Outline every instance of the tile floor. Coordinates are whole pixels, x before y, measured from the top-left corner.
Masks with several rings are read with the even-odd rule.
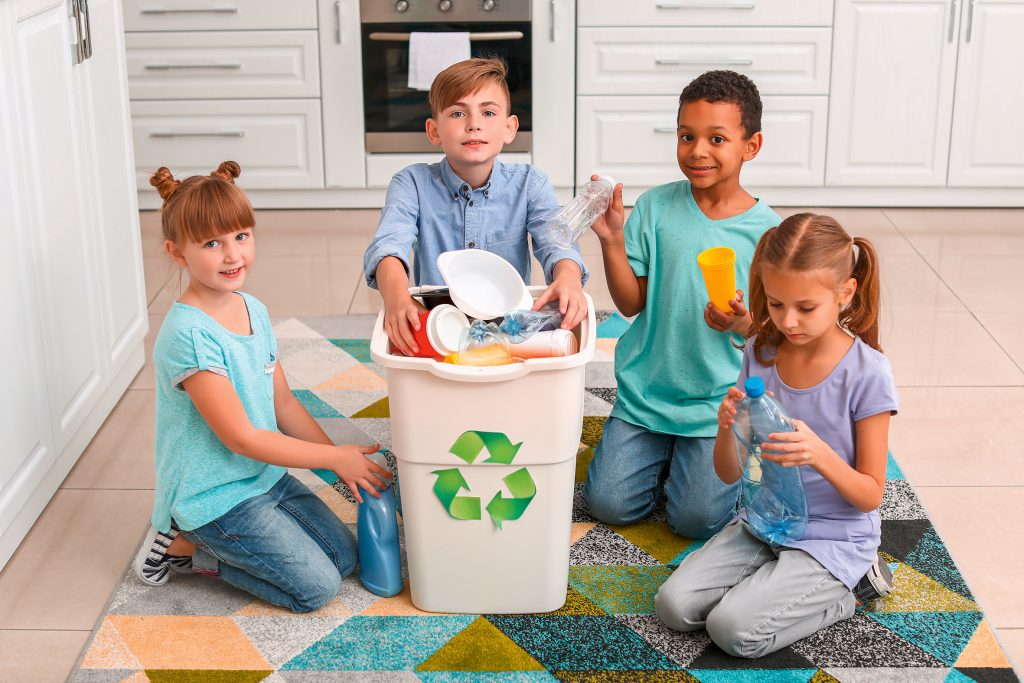
[[[1024,591],[1020,584],[1024,562],[1024,528],[1018,517],[1024,498],[1024,460],[1019,449],[1024,437],[1024,300],[1013,295],[1024,265],[1024,210],[829,209],[852,233],[873,238],[881,253],[884,297],[883,344],[893,363],[903,405],[893,425],[890,444],[1019,671],[1024,676]],[[147,526],[152,497],[153,377],[148,365],[137,377],[0,576],[0,679],[7,681],[61,681],[68,675]],[[247,289],[264,301],[274,317],[377,312],[380,298],[361,281],[361,253],[374,228],[377,211],[284,211],[259,213],[258,262]],[[143,246],[150,328],[146,353],[180,282],[161,251],[158,214],[142,213]],[[588,238],[582,247],[594,274],[588,289],[598,307],[611,308],[597,242]]]

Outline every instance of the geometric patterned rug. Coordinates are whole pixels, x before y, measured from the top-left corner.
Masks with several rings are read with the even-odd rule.
[[[855,616],[761,659],[732,658],[712,643],[705,632],[682,634],[668,630],[654,615],[653,595],[681,561],[702,544],[672,534],[660,513],[632,526],[606,526],[591,518],[580,493],[590,459],[615,396],[613,346],[628,324],[616,314],[600,313],[597,354],[587,368],[584,424],[578,457],[567,602],[556,612],[534,615],[445,615],[425,613],[412,606],[408,591],[384,600],[363,589],[354,574],[345,579],[338,598],[317,612],[301,615],[278,609],[208,577],[174,575],[165,587],[151,588],[138,581],[129,569],[116,589],[70,681],[178,682],[389,681],[748,682],[906,682],[1018,681],[991,628],[894,459],[890,455],[882,509],[882,552],[894,571],[896,588],[888,598],[858,609]],[[287,319],[275,324],[281,359],[294,392],[337,443],[391,442],[385,372],[370,359],[368,341],[375,315]],[[297,472],[342,519],[354,527],[355,507],[348,493],[326,473]]]

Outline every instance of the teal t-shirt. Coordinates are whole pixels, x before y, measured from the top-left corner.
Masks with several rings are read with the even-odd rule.
[[[731,344],[741,338],[709,328],[702,317],[708,298],[696,257],[701,251],[714,246],[727,246],[736,251],[736,285],[746,293],[750,263],[758,240],[768,228],[778,225],[782,219],[762,201],[737,216],[720,220],[709,220],[696,203],[688,179],[652,188],[638,199],[625,226],[626,253],[635,275],[648,278],[646,305],[617,343],[615,361],[618,395],[611,415],[654,432],[691,437],[714,437],[717,431],[717,407],[730,386],[734,385],[740,369],[742,352]]]
[[[156,487],[152,525],[163,532],[169,530],[172,517],[182,530],[192,530],[219,518],[243,501],[269,491],[285,474],[286,468],[271,465],[234,453],[224,445],[201,416],[182,386],[184,380],[199,371],[210,371],[227,377],[233,385],[253,426],[260,429],[277,431],[274,403],[273,373],[277,360],[277,345],[266,307],[252,296],[241,293],[249,313],[252,334],[244,336],[230,332],[198,308],[176,302],[167,315],[158,334],[153,353],[156,381],[156,442],[155,447]]]

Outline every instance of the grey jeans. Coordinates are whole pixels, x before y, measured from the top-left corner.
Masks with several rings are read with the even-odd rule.
[[[856,603],[851,591],[805,551],[770,546],[755,536],[745,521],[735,520],[682,562],[680,566],[661,587],[655,598],[657,615],[666,625],[677,631],[694,631],[705,627],[712,640],[726,652],[735,656],[751,658],[769,654],[836,622],[853,616]]]

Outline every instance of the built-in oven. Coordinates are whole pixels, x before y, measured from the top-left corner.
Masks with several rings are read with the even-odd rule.
[[[493,56],[502,58],[507,64],[512,113],[519,117],[519,132],[515,140],[503,149],[510,152],[530,152],[532,133],[532,109],[531,0],[361,0],[362,76],[365,120],[366,150],[371,153],[437,152],[425,135],[424,124],[430,113],[427,92],[408,88],[410,33],[415,31],[432,32],[469,32],[472,57]]]

